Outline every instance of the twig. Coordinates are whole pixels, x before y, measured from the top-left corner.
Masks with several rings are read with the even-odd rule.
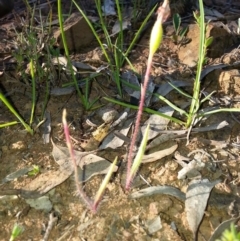
[[[51,212],[49,216],[49,218],[48,225],[43,238],[42,241],[47,241],[51,232],[51,231],[53,228],[53,227],[57,221],[58,219],[59,218],[55,217],[53,212]]]

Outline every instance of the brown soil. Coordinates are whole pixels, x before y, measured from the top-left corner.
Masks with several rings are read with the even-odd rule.
[[[129,194],[123,189],[126,164],[122,158],[126,153],[125,147],[115,150],[111,149],[100,151],[96,154],[112,162],[117,155],[121,161],[121,166],[108,185],[104,197],[96,214],[91,213],[75,193],[76,188],[72,176],[46,194],[52,205],[51,211],[47,210],[38,210],[29,206],[21,195],[6,195],[6,190],[23,189],[32,182],[36,177],[25,175],[1,185],[0,190],[0,241],[9,240],[13,226],[17,222],[23,225],[25,230],[17,240],[31,241],[43,239],[49,219],[49,214],[53,212],[57,219],[50,233],[48,240],[96,241],[111,240],[161,241],[168,240],[192,240],[192,234],[188,226],[184,203],[173,196],[159,194],[137,199],[130,199]],[[179,144],[177,150],[181,155],[186,156],[192,151],[200,149],[210,154],[217,162],[215,171],[205,168],[201,172],[203,178],[207,178],[212,181],[218,179],[222,180],[213,190],[202,222],[199,229],[198,241],[208,240],[216,227],[222,222],[239,213],[229,211],[230,204],[240,198],[240,162],[239,149],[240,113],[232,114],[228,112],[215,114],[200,122],[200,126],[205,126],[226,120],[230,124],[223,129],[190,135],[190,143],[186,146],[186,138],[171,141]],[[11,173],[26,167],[36,165],[40,167],[40,175],[53,172],[59,169],[52,155],[52,143],[44,144],[41,129],[36,131],[33,136],[27,133],[20,124],[0,129],[0,181]],[[17,36],[13,30],[11,23],[20,28],[16,21],[20,19],[20,14],[16,3],[14,18],[10,15],[3,19],[0,28],[0,51],[1,63],[5,63],[5,70],[1,69],[0,88],[25,120],[29,120],[31,109],[31,87],[22,81],[22,74],[17,71],[15,65],[9,64],[16,60],[11,56]],[[60,96],[51,96],[48,102],[47,109],[51,114],[51,137],[55,144],[66,146],[61,119],[63,107],[67,109],[71,135],[74,139],[73,145],[76,150],[82,151],[81,147],[91,140],[91,129],[85,122],[90,113],[84,110],[77,94],[74,92],[68,95]],[[221,55],[210,59],[206,66],[216,63],[230,64],[228,68],[217,69],[206,75],[202,82],[202,89],[208,93],[215,91],[214,97],[223,105],[227,98],[231,100],[226,107],[239,107],[240,89],[239,65],[231,65],[239,60],[240,50],[234,46],[236,35],[229,35],[232,39],[232,49],[225,50]],[[170,79],[181,80],[191,83],[195,75],[195,69],[183,64],[177,57],[182,48],[190,48],[189,45],[179,47],[169,37],[172,30],[171,21],[165,25],[165,37],[161,46],[154,59],[154,66],[152,73],[155,83],[164,83]],[[178,180],[178,171],[182,168],[173,160],[175,156],[171,155],[155,162],[142,165],[139,174],[144,177],[151,186],[162,185],[170,185],[176,187],[186,193],[187,180]],[[117,91],[116,87],[107,74],[92,82],[90,100],[100,96],[99,104],[108,104],[102,97],[109,96],[115,98]],[[140,76],[145,71],[148,52],[149,31],[145,32],[137,46],[129,57]],[[34,126],[41,118],[44,99],[45,82],[38,83],[38,98]],[[94,197],[104,176],[98,175],[86,182],[85,190],[89,197]],[[72,53],[72,59],[79,61],[92,58],[96,43],[87,46],[81,53]],[[159,215],[161,218],[162,228],[151,235],[146,227],[146,222]],[[16,120],[15,116],[0,102],[0,124]],[[137,176],[130,193],[147,187],[146,183]],[[183,97],[175,90],[166,96],[172,101],[182,101]],[[58,79],[53,85],[59,86],[70,79],[62,72]],[[227,143],[226,148],[220,148],[216,145],[210,145],[206,140],[223,141]],[[198,49],[197,39],[192,39],[191,48]],[[170,123],[168,129],[179,129],[183,128]],[[150,107],[157,109],[164,104],[158,103]],[[191,87],[183,87],[185,91],[191,93]],[[210,158],[205,156],[204,162],[211,163]],[[123,107],[115,106],[118,112],[122,111]],[[203,107],[210,106],[207,101]],[[128,101],[130,97],[126,96],[124,100]],[[82,77],[90,74],[81,73]],[[177,112],[174,116],[181,118]],[[158,148],[165,149],[164,145]],[[144,118],[149,117],[145,113]],[[124,70],[129,67],[125,65]]]

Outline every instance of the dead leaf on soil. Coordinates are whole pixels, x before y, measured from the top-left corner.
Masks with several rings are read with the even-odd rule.
[[[193,234],[194,238],[195,241],[196,239],[197,233],[199,226],[200,223],[203,217],[212,188],[218,183],[221,181],[217,180],[213,182],[209,182],[208,178],[202,180],[194,180],[189,184],[186,195],[185,208],[187,219],[189,226]]]
[[[101,150],[108,148],[116,149],[116,148],[120,147],[124,144],[124,140],[121,139],[117,137],[114,133],[115,132],[111,132],[103,141],[99,148]],[[123,126],[119,132],[125,136],[127,136],[128,133],[130,128],[131,128],[133,120],[131,119],[129,119],[124,122]]]
[[[165,130],[170,120],[155,114],[154,114],[149,117],[149,118],[144,124],[141,128],[142,136],[145,132],[145,130],[148,124],[150,124],[150,128],[148,138],[149,141],[158,135],[160,130]],[[164,106],[157,110],[161,113],[166,115],[171,116],[173,115],[174,111],[171,107],[167,106]]]
[[[176,144],[174,144],[174,145],[166,149],[159,151],[153,153],[148,155],[144,155],[143,160],[142,158],[142,163],[147,163],[156,161],[162,159],[162,158],[171,154],[177,149],[178,145]]]
[[[156,92],[158,94],[162,96],[165,96],[173,90],[175,89],[167,82],[168,83],[164,83],[159,86]],[[176,87],[182,87],[191,86],[192,84],[185,81],[173,80],[171,80],[170,83]],[[159,98],[155,97],[153,98],[153,102],[159,101]]]
[[[115,6],[115,5],[114,1],[110,0],[104,0],[102,8],[103,12],[105,16],[114,15],[116,15]]]
[[[86,152],[74,151],[74,153],[76,160],[77,164],[80,168],[79,169],[79,179],[83,182],[87,181],[89,179],[93,176],[97,175],[106,174],[111,164],[110,162],[103,158],[93,154],[93,152]],[[73,171],[72,164],[69,153],[68,148],[59,146],[53,143],[53,149],[52,153],[55,160],[58,164],[60,166],[60,170],[61,170],[70,176],[71,175]],[[117,167],[115,167],[114,172],[118,171],[117,170]]]
[[[33,167],[28,167],[21,169],[11,173],[6,176],[1,182],[1,184],[4,184],[5,183],[13,180],[26,174],[34,169]]]
[[[85,155],[87,156],[82,157],[82,162],[87,164],[82,167],[84,168],[79,168],[78,172],[79,174],[79,180],[83,182],[85,182],[95,175],[107,174],[109,170],[111,163],[105,159],[96,155],[92,154]],[[116,167],[115,165],[113,172],[116,172],[118,169],[117,165]]]
[[[140,89],[140,86],[138,78],[132,71],[125,71],[121,76],[124,81],[136,86],[138,86]],[[151,98],[152,98],[152,94],[154,91],[156,85],[153,83],[152,79],[150,79],[148,87],[147,92],[145,99],[145,105],[146,107],[149,106]],[[136,98],[138,101],[140,98],[141,90],[135,90],[132,88],[123,83],[123,88],[130,96]]]
[[[132,193],[129,197],[133,199],[138,198],[145,197],[157,194],[161,194],[170,195],[175,197],[182,201],[185,201],[186,197],[186,195],[178,189],[174,187],[165,185],[163,186],[155,186],[146,188],[136,192]]]
[[[170,133],[168,134],[163,134],[159,136],[154,139],[147,145],[146,150],[146,151],[155,147],[158,146],[163,143],[171,140],[175,140],[179,137],[181,136],[176,134]]]
[[[230,124],[226,121],[224,121],[214,124],[212,124],[207,126],[195,128],[193,128],[191,132],[194,133],[205,132],[209,131],[218,130],[223,128],[229,125]],[[159,133],[174,133],[179,135],[184,134],[185,134],[189,131],[187,130],[160,130]]]

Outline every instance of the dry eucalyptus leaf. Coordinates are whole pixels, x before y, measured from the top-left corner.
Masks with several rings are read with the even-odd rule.
[[[121,31],[122,31],[129,28],[131,25],[131,23],[130,19],[124,19],[121,24],[121,26],[119,20],[117,20],[112,28],[112,35],[114,35],[120,32]]]
[[[83,168],[79,168],[78,170],[79,178],[80,181],[85,182],[95,175],[107,174],[109,170],[111,163],[105,159],[101,157],[97,156],[93,154],[91,154],[84,156],[82,159],[83,163],[87,163],[87,165],[84,165]],[[114,168],[114,172],[115,172],[119,169],[118,168],[116,165]]]
[[[218,183],[219,183],[219,180],[210,183],[208,179],[204,179],[202,180],[194,180],[189,184],[186,195],[185,208],[187,219],[189,226],[193,234],[194,238],[195,241],[197,236],[197,231],[199,227],[199,225],[203,217],[212,188]]]
[[[80,168],[79,169],[79,180],[83,181],[84,182],[91,178],[92,176],[106,174],[111,164],[110,162],[103,158],[96,155],[92,154],[94,152],[86,152],[74,151],[74,153],[76,160],[77,164]],[[53,155],[55,160],[60,166],[60,170],[61,170],[70,174],[71,175],[73,171],[72,164],[69,153],[68,148],[59,146],[53,143]],[[117,165],[114,170],[114,172],[116,172],[118,168],[117,169]]]
[[[104,149],[109,148],[115,149],[122,146],[124,144],[124,140],[121,139],[117,137],[114,133],[115,132],[111,132],[103,141],[99,148],[100,150]],[[133,121],[134,120],[130,119],[125,121],[123,126],[119,132],[125,136],[127,136],[128,133]]]
[[[139,87],[140,89],[140,85],[138,79],[138,78],[134,72],[132,71],[126,70],[128,71],[123,72],[121,76],[122,79],[127,82],[131,84]],[[134,91],[134,89],[130,87],[123,83],[123,89],[130,95],[132,95]],[[140,95],[140,90],[138,91],[139,93],[139,97]]]
[[[173,140],[174,140],[179,136],[173,133],[168,133],[170,134],[163,134],[155,138],[147,145],[146,150],[148,150],[160,145],[161,144],[168,141]]]
[[[33,170],[33,167],[27,167],[16,171],[9,174],[2,180],[1,184],[4,184],[5,183],[13,180],[24,175]]]
[[[165,130],[170,120],[168,119],[155,114],[154,114],[149,117],[149,118],[144,124],[141,128],[142,134],[143,135],[148,124],[150,124],[150,128],[148,138],[149,141],[158,135],[160,130]],[[170,116],[174,113],[174,111],[171,107],[167,106],[166,106],[159,109],[157,110],[161,113]]]
[[[164,83],[160,85],[156,92],[157,93],[162,96],[166,96],[167,94],[173,90],[175,89],[167,82],[168,83]],[[177,87],[182,87],[189,86],[193,85],[191,83],[187,83],[186,81],[173,80],[175,81],[171,81],[171,84]],[[154,97],[154,102],[158,101],[160,100],[156,97]]]
[[[145,155],[143,156],[142,163],[147,163],[156,161],[162,159],[162,158],[171,154],[177,149],[178,145],[176,144],[174,144],[174,145],[166,149],[152,153],[153,154]]]
[[[178,189],[174,187],[165,185],[163,186],[157,186],[149,187],[133,193],[130,196],[130,198],[135,199],[135,198],[139,198],[149,196],[157,194],[161,194],[170,195],[175,197],[182,201],[186,201],[184,200],[186,199],[185,194]]]
[[[218,130],[223,128],[229,125],[230,124],[226,121],[224,121],[214,124],[212,124],[207,126],[195,128],[192,129],[192,133],[206,132],[209,131]],[[184,134],[188,132],[188,130],[161,130],[160,129],[159,134],[162,133],[174,133],[180,135]]]

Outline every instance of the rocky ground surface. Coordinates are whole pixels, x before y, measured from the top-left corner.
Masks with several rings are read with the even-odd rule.
[[[98,128],[104,123],[108,125],[110,117],[116,120],[123,111],[128,111],[128,119],[114,129],[118,131],[127,130],[131,136],[131,124],[135,118],[136,112],[117,105],[110,105],[103,97],[118,98],[118,92],[95,38],[84,19],[78,14],[71,15],[65,24],[65,31],[72,61],[77,71],[78,80],[89,78],[102,68],[101,74],[91,79],[90,101],[99,96],[98,105],[104,105],[99,110],[85,111],[78,95],[72,87],[61,89],[63,84],[72,81],[66,66],[64,57],[56,59],[54,52],[63,47],[58,28],[55,1],[41,2],[36,10],[33,24],[21,0],[15,2],[14,11],[0,20],[0,88],[24,119],[29,120],[31,111],[31,81],[27,57],[33,52],[40,53],[38,59],[41,63],[43,77],[37,75],[37,107],[33,125],[35,128],[44,115],[51,124],[36,128],[34,135],[28,134],[20,124],[0,129],[0,241],[9,240],[14,223],[22,224],[24,231],[17,240],[71,240],[75,241],[108,240],[162,240],[193,240],[193,223],[204,214],[197,236],[199,241],[209,240],[215,229],[223,222],[232,218],[238,222],[240,197],[240,158],[239,154],[240,142],[240,113],[223,112],[208,116],[200,121],[193,129],[187,142],[187,133],[182,126],[159,119],[153,119],[146,113],[143,117],[143,122],[147,120],[157,129],[157,136],[167,130],[166,140],[152,149],[148,149],[147,154],[151,155],[151,162],[143,163],[129,193],[124,190],[127,142],[117,145],[113,140],[113,136],[107,141],[95,137],[107,130]],[[218,106],[222,108],[240,107],[240,70],[239,29],[237,24],[240,8],[238,1],[229,1],[227,9],[225,1],[220,1],[212,7],[213,1],[205,1],[206,19],[212,19],[207,31],[207,36],[212,36],[214,40],[208,51],[208,59],[202,74],[202,97],[216,91],[211,99],[202,104],[202,109]],[[188,108],[189,104],[188,100],[169,86],[168,80],[191,95],[196,71],[196,62],[198,58],[199,29],[192,16],[192,12],[182,11],[182,26],[189,26],[189,31],[183,39],[173,39],[174,29],[170,18],[164,26],[164,37],[162,45],[154,58],[152,77],[155,88],[162,95],[182,108]],[[85,174],[85,191],[90,198],[94,197],[110,163],[118,156],[119,162],[96,214],[91,212],[76,194],[76,189],[71,169],[69,157],[65,149],[66,145],[61,118],[63,108],[67,108],[69,125],[74,149],[79,152],[97,150],[91,158],[97,162],[89,165],[90,157],[86,159]],[[146,69],[149,35],[152,24],[151,22],[129,57],[138,75],[130,71],[127,63],[122,69],[123,79],[140,80]],[[196,192],[200,196],[195,207],[184,199],[190,194],[191,181],[194,176],[199,176],[208,184],[198,183]],[[152,97],[149,107],[172,115],[183,120],[184,117],[168,108],[164,103]],[[13,114],[0,102],[0,124],[15,120]],[[97,18],[90,1],[79,1],[93,21]],[[201,164],[190,174],[184,174],[183,166],[194,161]],[[46,97],[46,83],[49,83],[50,93],[46,112],[42,113]],[[74,10],[67,1],[63,1],[64,15]],[[210,192],[213,187],[206,209],[199,206],[208,199],[204,195]],[[132,37],[132,29],[125,30],[126,42]],[[126,88],[124,94],[124,101],[132,101]],[[108,19],[110,28],[117,19],[113,16]],[[49,4],[52,4],[53,15],[49,21]],[[147,188],[164,187],[155,192]],[[32,172],[34,166],[40,168],[39,172]],[[39,33],[31,38],[31,30]],[[51,127],[50,135],[45,129]],[[51,43],[50,31],[54,37]],[[50,21],[54,23],[50,30]],[[201,191],[210,189],[205,194]],[[83,92],[86,85],[82,84]],[[43,24],[45,31],[41,32]]]

